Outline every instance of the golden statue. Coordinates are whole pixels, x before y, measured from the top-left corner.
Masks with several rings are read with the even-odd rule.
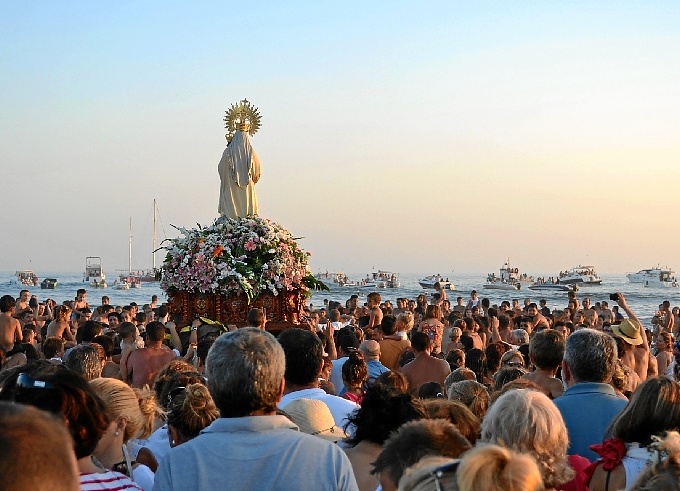
[[[257,109],[251,105],[249,101],[244,99],[232,105],[226,112],[224,120],[228,132],[225,136],[228,142],[218,166],[218,171],[221,183],[218,211],[220,215],[230,218],[235,218],[258,214],[258,204],[254,186],[260,180],[260,164],[259,159],[248,137],[255,134],[260,127],[260,116]]]

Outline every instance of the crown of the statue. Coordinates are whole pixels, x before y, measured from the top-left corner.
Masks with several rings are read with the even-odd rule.
[[[249,131],[251,125],[250,124],[247,120],[242,120],[238,122],[237,121],[236,126],[237,130],[245,132]]]

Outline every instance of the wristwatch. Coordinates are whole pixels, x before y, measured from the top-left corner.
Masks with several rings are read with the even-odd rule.
[[[190,329],[190,331],[196,331],[198,328],[194,326],[193,325]]]

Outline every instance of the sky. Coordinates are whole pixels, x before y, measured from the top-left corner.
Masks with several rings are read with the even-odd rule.
[[[151,267],[153,199],[159,204],[159,238],[176,236],[175,226],[207,225],[216,218],[220,183],[216,168],[225,146],[224,110],[245,97],[260,109],[262,128],[251,140],[263,167],[257,188],[260,214],[287,227],[311,254],[311,270],[434,272],[486,273],[497,270],[507,258],[527,274],[550,275],[579,264],[591,264],[601,273],[623,273],[660,264],[680,268],[680,230],[672,221],[679,213],[680,147],[680,6],[677,2],[387,1],[363,2],[89,2],[8,0],[0,3],[0,165],[2,169],[0,270],[82,271],[86,256],[101,256],[104,270],[127,269],[130,219],[133,231],[133,268]]]

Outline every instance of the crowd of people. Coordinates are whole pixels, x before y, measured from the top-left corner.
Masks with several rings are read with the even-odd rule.
[[[301,324],[274,336],[266,331],[267,316],[258,308],[248,312],[248,327],[230,330],[212,320],[199,318],[187,326],[178,325],[155,296],[145,305],[112,306],[104,296],[100,305],[90,306],[84,289],[70,302],[39,301],[26,290],[0,298],[0,475],[5,488],[83,490],[325,489],[356,490],[607,490],[680,489],[680,376],[679,310],[664,300],[646,330],[621,293],[596,302],[570,294],[566,305],[550,309],[545,301],[519,300],[493,305],[473,291],[469,299],[458,297],[453,305],[441,287],[432,295],[397,299],[394,306],[374,291],[363,302],[355,294],[343,304],[329,300],[322,308],[306,307]]]

